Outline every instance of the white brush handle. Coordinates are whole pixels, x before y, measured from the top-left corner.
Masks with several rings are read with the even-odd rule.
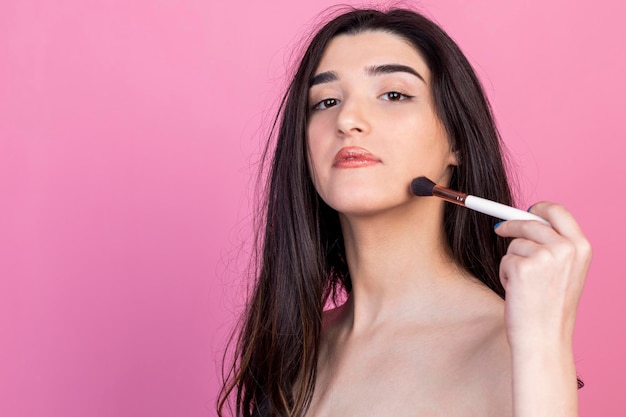
[[[551,226],[549,222],[542,218],[534,214],[521,210],[499,203],[479,197],[468,195],[465,200],[465,206],[476,211],[504,220],[534,220],[539,221],[549,226]]]

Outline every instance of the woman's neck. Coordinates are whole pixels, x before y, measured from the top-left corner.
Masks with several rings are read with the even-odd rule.
[[[459,287],[458,283],[463,275],[463,270],[454,263],[448,246],[443,227],[443,202],[430,199],[408,206],[404,206],[382,213],[364,216],[340,215],[353,291],[345,308],[352,310],[352,327],[355,332],[360,328],[370,328],[391,318],[396,321],[400,318],[431,314],[439,309],[443,297]]]

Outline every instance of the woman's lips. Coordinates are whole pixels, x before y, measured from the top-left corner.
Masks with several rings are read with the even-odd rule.
[[[381,162],[381,160],[362,147],[344,147],[336,155],[333,162],[333,168],[356,168],[370,166]]]

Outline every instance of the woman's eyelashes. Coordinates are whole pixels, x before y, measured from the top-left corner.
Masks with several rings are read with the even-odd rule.
[[[312,110],[323,110],[337,105],[340,101],[339,99],[331,98],[327,98],[320,101],[313,105]]]
[[[385,100],[390,101],[401,101],[414,98],[414,96],[412,96],[396,91],[391,91],[383,94],[380,97]]]
[[[396,102],[413,99],[415,96],[408,95],[398,91],[388,91],[379,96],[379,98],[385,101]],[[336,98],[326,98],[322,100],[315,103],[311,108],[312,111],[320,110],[324,110],[337,105],[342,101]]]

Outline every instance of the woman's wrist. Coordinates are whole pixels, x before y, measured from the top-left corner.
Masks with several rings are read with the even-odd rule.
[[[511,351],[514,354],[525,355],[533,355],[542,352],[547,356],[550,352],[557,353],[562,353],[567,351],[571,352],[573,348],[573,336],[572,332],[546,331],[535,331],[531,332],[517,332],[508,334],[508,339]]]
[[[524,343],[511,346],[513,373],[514,413],[515,417],[549,417],[561,416],[574,417],[578,415],[577,406],[577,381],[571,341],[553,338],[531,343]]]

